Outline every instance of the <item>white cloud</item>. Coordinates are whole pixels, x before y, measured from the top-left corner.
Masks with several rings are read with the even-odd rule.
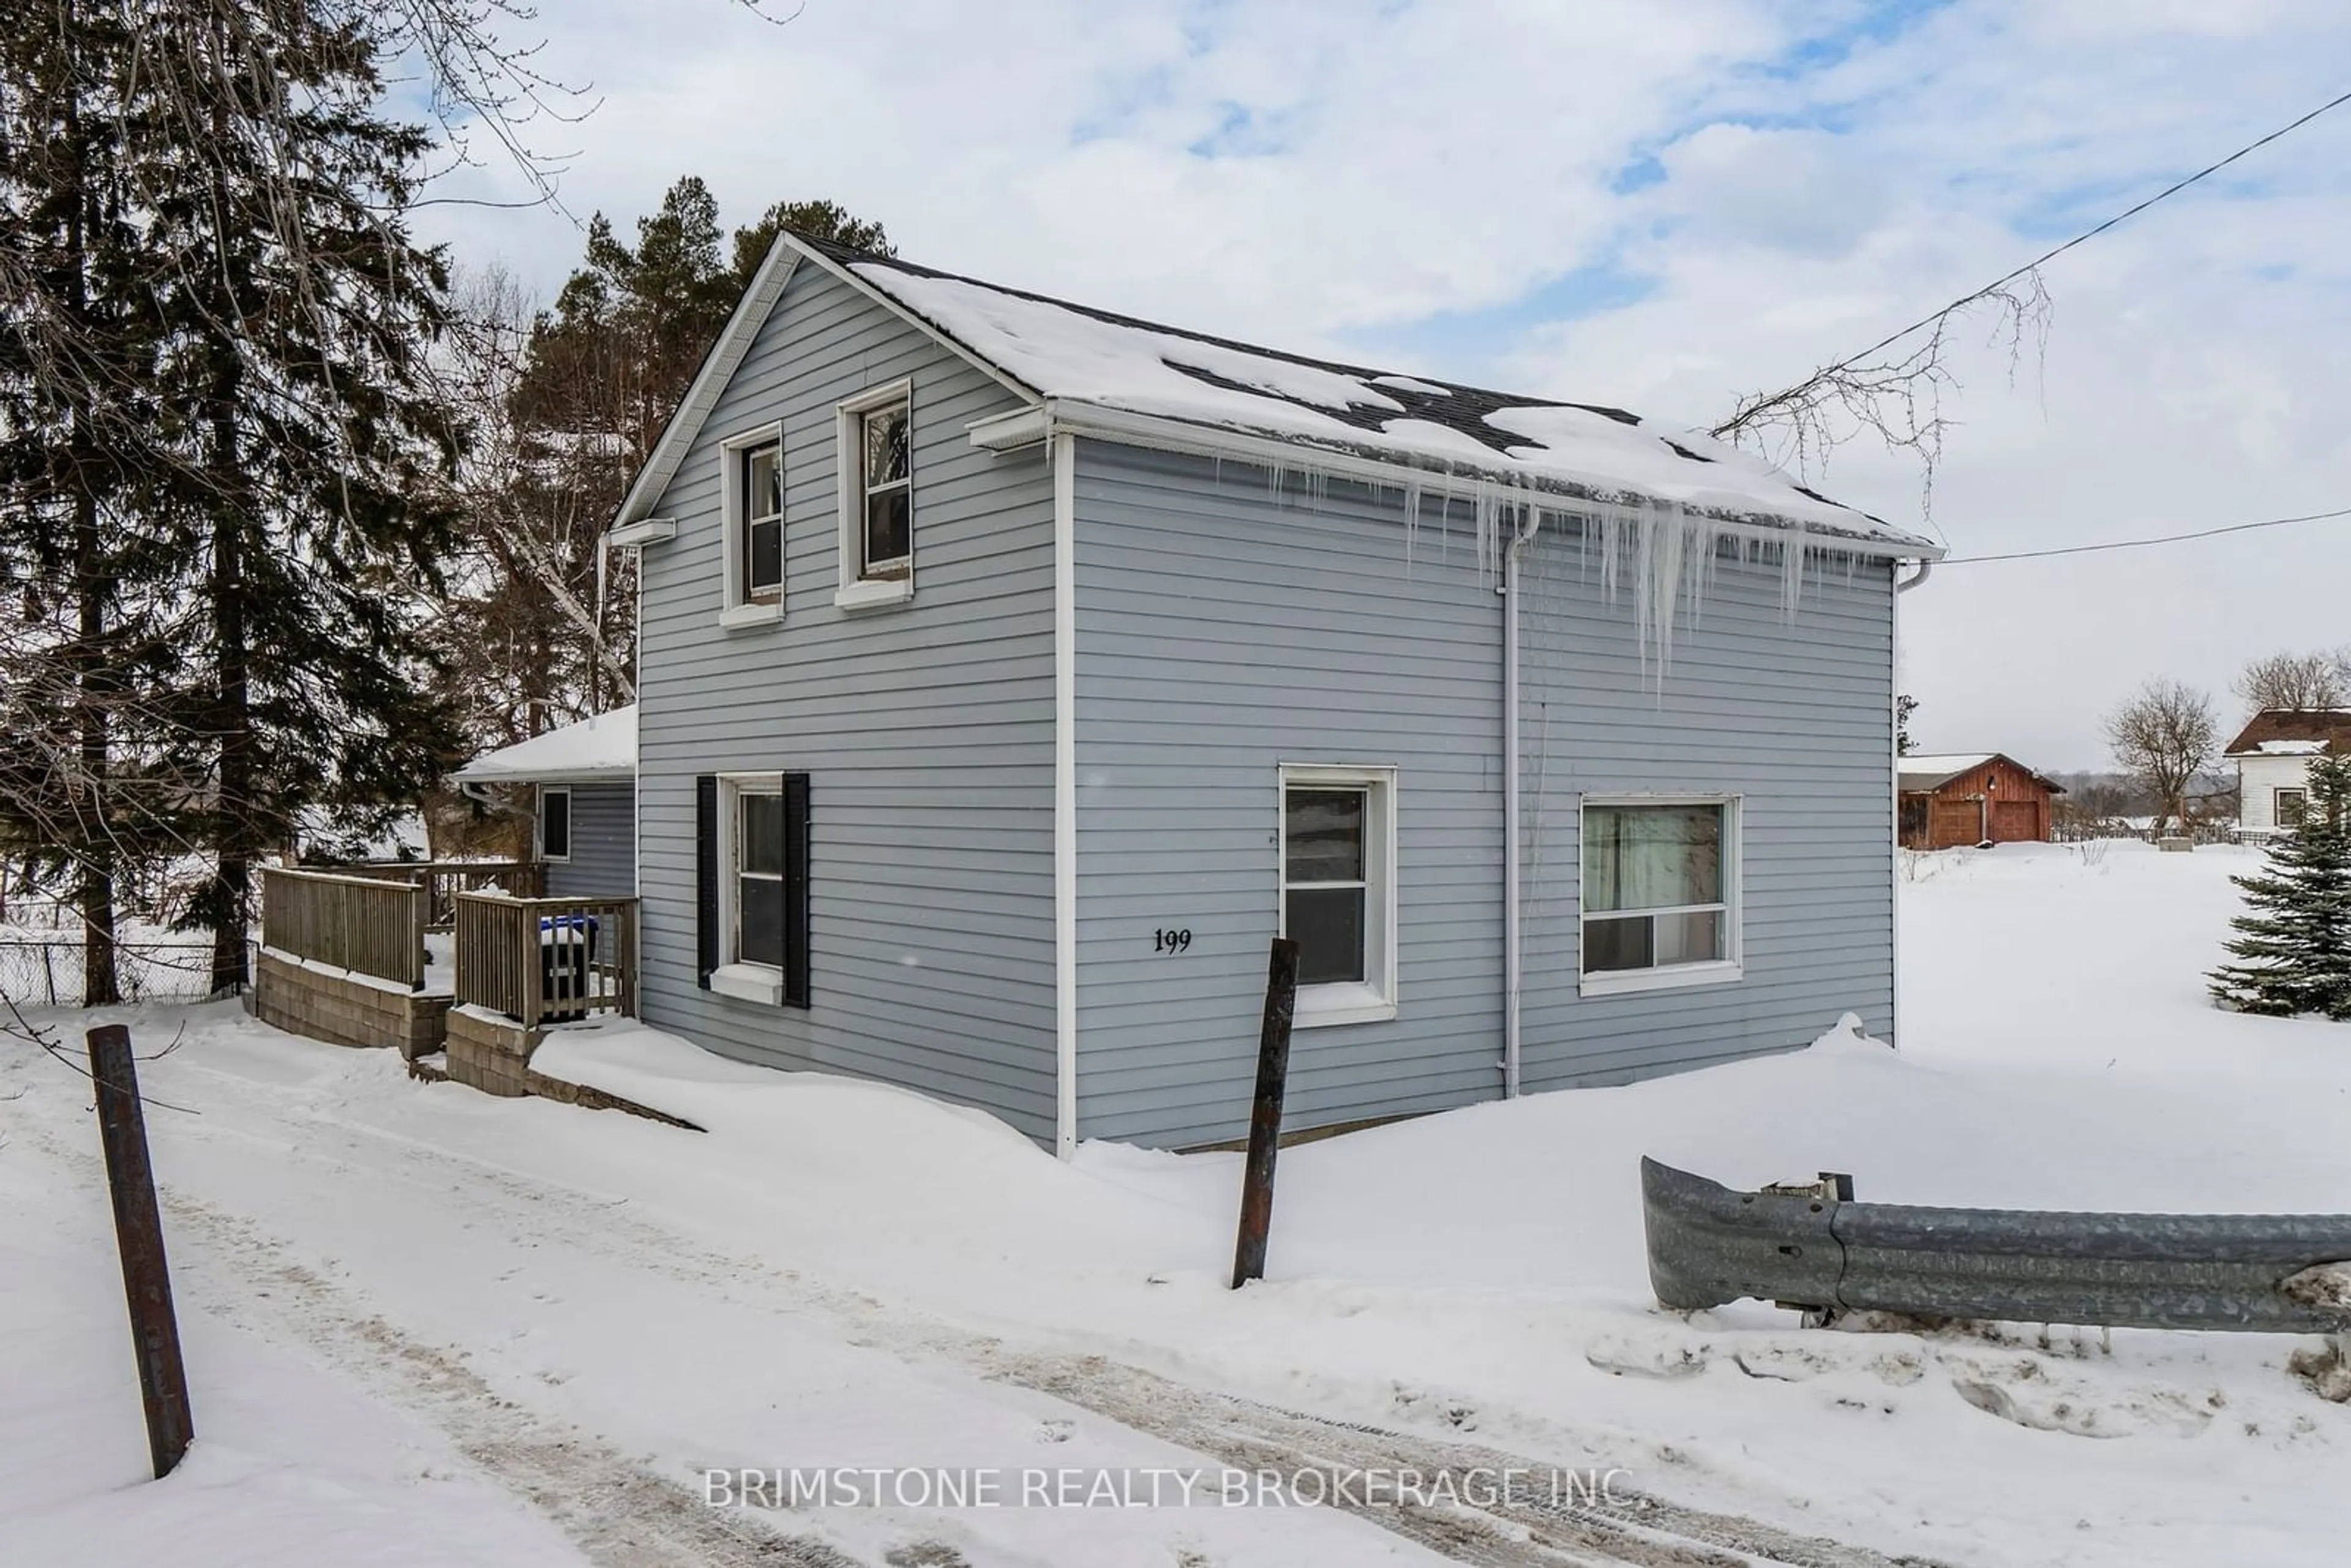
[[[2335,0],[1956,0],[1879,40],[1862,28],[1835,63],[1792,70],[1792,47],[1874,10],[1772,0],[1453,0],[1375,9],[1346,1],[862,5],[820,0],[779,28],[720,0],[582,0],[555,17],[546,64],[604,94],[596,115],[547,140],[576,144],[566,200],[627,222],[682,172],[702,173],[740,222],[777,197],[828,194],[874,218],[917,260],[1301,350],[1371,342],[1432,315],[1503,310],[1555,279],[1603,263],[1648,281],[1639,302],[1563,323],[1531,319],[1503,351],[1449,354],[1416,335],[1418,368],[1710,422],[1737,396],[1851,350],[2338,91],[2351,16]],[[1934,514],[1960,555],[2077,542],[2351,505],[2350,376],[2333,340],[2351,287],[2351,110],[2062,259],[2047,275],[2057,306],[2045,363],[2028,352],[2012,392],[2003,354],[1970,341]],[[2351,528],[2320,525],[2176,550],[1947,570],[1904,602],[1905,672],[1931,746],[2001,747],[2053,768],[2097,761],[2096,714],[2150,672],[2220,688],[2244,657],[2279,646],[2350,642]],[[554,215],[442,207],[428,221],[468,255],[501,252],[550,293],[579,253],[580,235]],[[1916,469],[1855,446],[1826,476],[1831,491],[1896,518],[1917,514]],[[1619,173],[1651,157],[1664,180],[1620,193]],[[477,194],[515,194],[510,175],[475,177]]]

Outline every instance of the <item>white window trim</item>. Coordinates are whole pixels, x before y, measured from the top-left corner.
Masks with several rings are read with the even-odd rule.
[[[1302,985],[1297,989],[1293,1020],[1295,1028],[1311,1028],[1392,1020],[1398,1013],[1397,768],[1392,765],[1282,764],[1278,767],[1276,799],[1276,930],[1287,935],[1287,793],[1293,786],[1366,789],[1371,795],[1366,830],[1366,980]]]
[[[1577,942],[1580,996],[1593,997],[1674,989],[1736,982],[1743,979],[1743,797],[1737,794],[1700,792],[1586,794],[1579,804]],[[1592,807],[1715,806],[1724,808],[1724,906],[1726,959],[1643,969],[1581,973],[1584,915],[1581,851],[1583,810]],[[1597,912],[1610,914],[1671,913],[1671,906],[1656,911]]]
[[[836,404],[836,492],[838,528],[839,585],[833,602],[842,610],[859,610],[907,602],[913,599],[920,521],[915,492],[914,428],[911,378],[904,378],[861,392]],[[902,577],[869,579],[863,576],[863,460],[861,422],[864,413],[902,401],[907,409],[909,527],[907,570]]]
[[[576,842],[576,800],[570,786],[541,786],[539,792],[539,808],[534,821],[535,847],[539,860],[553,863],[568,863],[571,858],[570,846]],[[563,856],[550,855],[545,851],[544,830],[547,800],[557,795],[563,797],[566,804],[567,850]]]
[[[719,444],[721,476],[720,552],[722,560],[719,624],[726,629],[779,623],[784,614],[783,594],[773,601],[756,601],[746,599],[743,563],[742,516],[745,500],[742,491],[741,455],[747,450],[775,443],[781,461],[783,426],[779,420],[729,435]],[[785,529],[788,537],[789,508],[787,505]],[[786,587],[789,581],[787,559]]]
[[[718,967],[710,973],[710,989],[725,996],[779,1007],[783,1000],[784,973],[783,967],[743,961],[737,955],[740,915],[738,877],[735,867],[741,798],[747,793],[781,795],[783,776],[779,771],[718,774],[718,809],[716,857],[722,881],[719,906],[721,920]]]

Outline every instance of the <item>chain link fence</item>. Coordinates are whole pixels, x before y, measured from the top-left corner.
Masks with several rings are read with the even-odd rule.
[[[24,935],[21,928],[0,935],[0,994],[20,1006],[80,1006],[83,1001],[84,944],[77,935]],[[124,1004],[204,1000],[211,995],[212,947],[208,939],[155,940],[130,938],[116,942],[116,973]]]

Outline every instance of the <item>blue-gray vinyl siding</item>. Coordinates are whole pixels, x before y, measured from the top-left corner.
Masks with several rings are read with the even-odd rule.
[[[1077,478],[1077,752],[1081,1134],[1177,1145],[1239,1137],[1247,1125],[1269,938],[1278,926],[1278,767],[1286,761],[1396,768],[1399,1007],[1395,1019],[1296,1031],[1285,1125],[1300,1128],[1447,1108],[1498,1096],[1502,1088],[1502,601],[1479,554],[1469,507],[1428,502],[1409,528],[1398,492],[1271,476],[1250,465],[1081,442]],[[1891,567],[1815,565],[1795,618],[1783,615],[1780,566],[1733,552],[1718,560],[1696,625],[1680,624],[1667,674],[1643,667],[1630,595],[1609,596],[1582,540],[1548,527],[1533,550],[1521,601],[1525,937],[1522,1034],[1526,1088],[1608,1082],[1802,1045],[1847,1010],[1892,1027]],[[1734,983],[1601,998],[1578,997],[1577,822],[1584,791],[1719,791],[1741,797],[1745,976]],[[1186,952],[1155,954],[1155,930],[1190,929]]]
[[[569,859],[547,863],[546,888],[548,896],[572,898],[626,896],[636,893],[637,873],[635,853],[635,796],[633,785],[623,783],[586,783],[571,785],[571,842]]]
[[[1054,1108],[1052,507],[1042,450],[997,458],[971,447],[966,424],[1019,406],[1002,386],[810,261],[801,262],[653,514],[676,520],[677,537],[643,551],[640,706],[644,1018],[724,1053],[767,1065],[871,1075],[987,1108],[1034,1137],[1051,1137]],[[695,776],[733,771],[801,771],[810,775],[810,1008],[742,1002],[697,988],[695,815]],[[839,579],[834,406],[842,399],[907,376],[913,378],[914,598],[904,605],[845,612],[832,603]],[[720,627],[721,444],[727,436],[780,418],[786,477],[785,613],[778,625]]]

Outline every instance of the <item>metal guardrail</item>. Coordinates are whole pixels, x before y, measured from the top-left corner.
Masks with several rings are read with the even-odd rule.
[[[1644,1157],[1641,1168],[1649,1269],[1656,1300],[1668,1308],[1698,1311],[1749,1297],[1817,1312],[1865,1309],[1927,1317],[2130,1327],[2324,1333],[2351,1330],[2351,1304],[2334,1300],[2310,1270],[2351,1261],[2351,1216],[2158,1215],[1973,1209],[1857,1203],[1822,1190],[1742,1192]]]

